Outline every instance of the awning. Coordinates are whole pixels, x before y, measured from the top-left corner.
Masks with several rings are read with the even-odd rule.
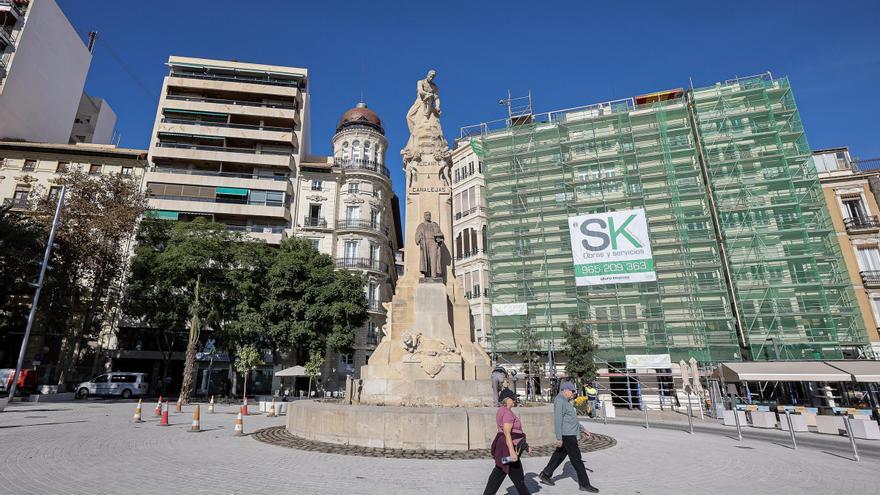
[[[308,374],[303,366],[294,366],[289,368],[285,369],[274,374],[274,376],[281,377],[287,377],[308,376]],[[319,372],[317,376],[321,376]]]
[[[752,362],[722,363],[718,368],[723,379],[729,382],[757,381],[808,382],[814,381],[827,382],[851,382],[851,374],[819,361],[758,361]]]
[[[218,194],[240,196],[247,196],[249,191],[248,189],[240,188],[218,187],[217,186],[216,191],[217,195]]]
[[[851,360],[847,361],[827,361],[826,364],[843,371],[851,375],[853,380],[857,382],[880,382],[880,361],[870,360]]]
[[[153,210],[149,210],[145,212],[145,217],[150,218],[156,219],[171,220],[179,220],[179,212],[175,211]]]

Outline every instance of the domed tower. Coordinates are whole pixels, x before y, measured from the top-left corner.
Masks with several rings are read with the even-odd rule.
[[[369,320],[357,335],[353,355],[340,357],[339,370],[345,374],[357,375],[381,337],[382,328],[386,320],[386,310],[382,304],[391,300],[397,277],[394,255],[399,248],[399,223],[395,223],[396,202],[388,169],[384,166],[387,144],[381,118],[362,101],[342,115],[332,140],[334,170],[339,176],[335,232],[336,236],[335,256],[338,267],[363,273],[366,279],[365,291],[369,305]]]

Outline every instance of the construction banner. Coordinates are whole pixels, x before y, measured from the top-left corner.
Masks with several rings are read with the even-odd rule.
[[[655,281],[656,275],[648,233],[647,222],[644,209],[627,210],[585,215],[568,218],[576,285],[585,286],[618,283],[629,283]]]

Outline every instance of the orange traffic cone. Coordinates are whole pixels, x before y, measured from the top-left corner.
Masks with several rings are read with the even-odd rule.
[[[276,411],[276,405],[275,398],[273,397],[271,405],[267,415],[269,417],[275,417],[277,416]]]
[[[234,435],[237,436],[241,436],[244,434],[243,431],[243,421],[242,414],[240,411],[237,416],[234,431]]]
[[[214,407],[214,397],[212,394],[210,401],[208,411],[211,415],[212,414],[215,412]]]
[[[193,420],[190,432],[200,432],[200,406],[196,404],[193,416]]]
[[[155,409],[153,414],[157,417],[160,417],[161,415],[162,404],[163,400],[162,401],[162,396],[160,395]]]
[[[138,423],[142,422],[142,399],[139,399],[137,404],[135,414],[134,412],[133,422]]]
[[[161,419],[159,425],[162,426],[169,426],[169,406],[168,401],[165,401],[162,408]]]
[[[182,396],[180,396],[176,404],[175,412],[178,413],[182,412]]]
[[[247,399],[246,395],[243,399],[243,404],[241,408],[241,411],[243,416],[247,416],[248,414],[248,408]]]

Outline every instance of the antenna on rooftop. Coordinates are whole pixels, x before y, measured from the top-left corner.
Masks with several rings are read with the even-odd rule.
[[[98,36],[98,32],[96,31],[90,31],[88,34],[88,43],[87,48],[90,53],[94,52],[93,51],[94,46]]]
[[[507,106],[508,112],[508,126],[513,126],[527,124],[533,122],[532,95],[529,89],[527,96],[513,97],[509,89],[507,99],[500,99],[498,104]]]

